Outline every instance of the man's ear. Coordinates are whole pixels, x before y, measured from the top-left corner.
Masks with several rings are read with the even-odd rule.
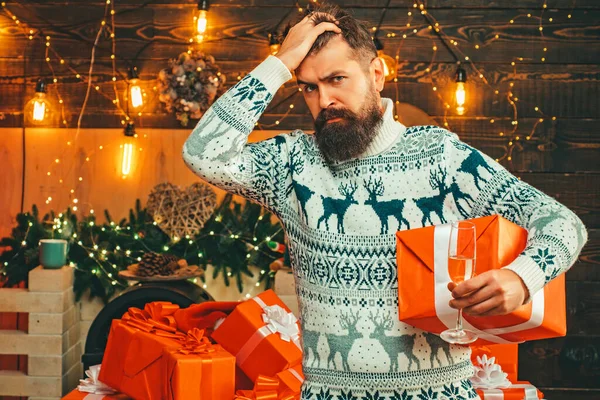
[[[383,90],[385,82],[385,78],[383,61],[379,57],[375,57],[371,62],[369,69],[370,71],[370,77],[377,91],[380,92]]]

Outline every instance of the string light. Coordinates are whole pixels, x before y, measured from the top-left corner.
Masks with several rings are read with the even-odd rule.
[[[52,104],[47,96],[47,86],[44,80],[42,79],[37,81],[34,97],[27,102],[24,111],[27,122],[31,125],[38,126],[47,124],[51,122],[52,112]]]
[[[126,126],[124,130],[125,141],[122,146],[121,170],[122,178],[124,179],[130,174],[132,165],[133,152],[135,131],[135,127],[134,123],[130,122]]]
[[[141,89],[138,83],[139,82],[139,78],[137,70],[137,67],[131,67],[129,74],[129,81],[130,89],[129,91],[131,104],[133,108],[140,108],[143,104],[143,98]]]
[[[197,10],[194,16],[194,23],[196,30],[196,38],[199,43],[202,42],[208,26],[207,15],[209,7],[209,0],[200,0],[197,5]]]
[[[458,115],[464,115],[465,111],[464,105],[466,100],[466,93],[465,86],[467,78],[466,71],[459,65],[457,69],[456,76],[456,81],[455,100],[457,105],[456,110]]]

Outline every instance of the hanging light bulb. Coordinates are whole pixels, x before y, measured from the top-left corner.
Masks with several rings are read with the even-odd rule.
[[[52,110],[52,105],[47,96],[47,84],[43,79],[39,79],[36,85],[35,94],[33,98],[26,103],[24,113],[26,121],[31,125],[45,125],[51,122]]]
[[[133,151],[135,132],[135,126],[132,122],[128,122],[124,130],[125,140],[122,146],[122,150],[121,171],[123,179],[127,177],[131,171],[133,155]]]
[[[466,100],[466,96],[465,85],[467,77],[465,70],[459,66],[456,73],[456,90],[455,94],[456,106],[457,104],[456,110],[458,115],[462,115],[465,113],[465,109],[464,105]]]
[[[200,0],[198,3],[198,10],[194,17],[194,22],[196,29],[197,35],[197,39],[200,43],[203,39],[207,28],[207,14],[209,6],[209,0]]]
[[[137,67],[132,67],[130,70],[129,76],[130,90],[130,94],[131,104],[133,108],[137,108],[143,106],[143,98],[141,89],[139,85],[139,77],[137,71]]]
[[[381,41],[376,37],[373,40],[377,51],[378,57],[382,60],[384,68],[384,75],[386,81],[390,81],[394,79],[396,75],[396,61],[390,56],[383,52],[384,47]]]
[[[280,49],[280,44],[277,39],[276,33],[269,33],[269,43],[271,55],[276,55]]]

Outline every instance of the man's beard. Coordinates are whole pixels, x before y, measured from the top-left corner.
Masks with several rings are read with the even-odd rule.
[[[371,92],[361,110],[357,114],[345,108],[324,109],[318,115],[314,123],[316,144],[328,163],[339,161],[345,161],[359,156],[364,153],[376,136],[383,117],[382,110],[375,94]],[[327,119],[340,118],[340,120],[328,123]]]

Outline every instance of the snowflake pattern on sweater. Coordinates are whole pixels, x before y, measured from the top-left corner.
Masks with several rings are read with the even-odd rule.
[[[302,391],[302,399],[363,399],[367,400],[424,399],[470,399],[478,397],[466,379],[473,373],[469,348],[446,344],[437,336],[398,321],[398,306],[395,232],[497,213],[529,230],[527,249],[508,267],[521,277],[532,294],[574,263],[588,236],[583,225],[574,213],[548,196],[518,179],[486,155],[460,141],[455,134],[436,126],[405,127],[393,119],[393,102],[383,98],[384,119],[373,145],[359,158],[329,165],[325,162],[312,136],[298,131],[253,144],[247,144],[247,137],[277,90],[292,75],[276,57],[270,57],[224,94],[205,114],[186,142],[183,152],[184,160],[195,173],[210,183],[262,204],[280,218],[286,231],[299,304],[304,353],[303,368],[306,379]]]

